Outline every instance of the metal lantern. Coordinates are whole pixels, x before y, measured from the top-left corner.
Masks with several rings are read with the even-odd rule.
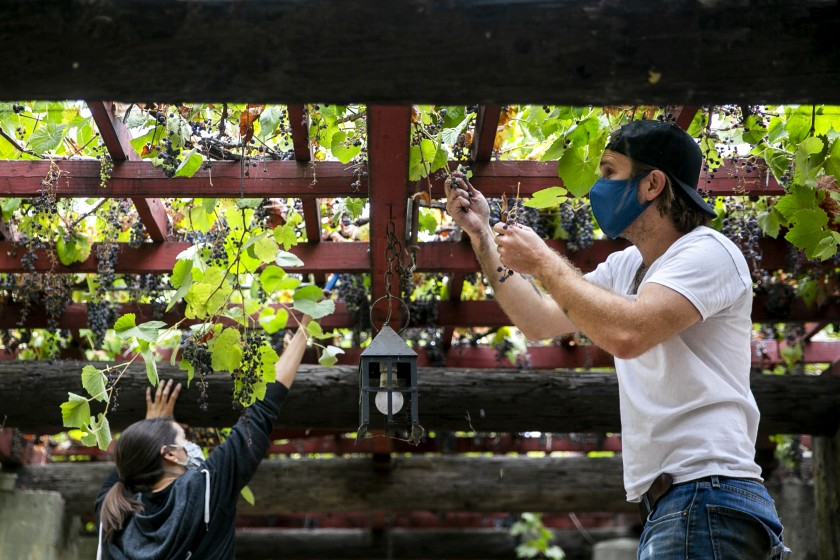
[[[417,369],[417,355],[391,327],[385,325],[362,353],[359,371],[360,393],[360,425],[357,438],[361,438],[367,435],[371,426],[371,418],[382,417],[386,435],[393,436],[396,431],[406,431],[409,442],[418,444],[425,430],[419,425],[418,412]]]

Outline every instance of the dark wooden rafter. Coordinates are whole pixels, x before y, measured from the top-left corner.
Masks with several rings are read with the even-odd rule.
[[[388,231],[391,227],[399,247],[404,251],[406,247],[406,215],[408,204],[407,180],[409,153],[408,144],[412,106],[374,106],[367,107],[368,145],[369,163],[370,235],[371,302],[375,304],[372,309],[375,329],[384,326],[385,318],[390,316],[389,326],[399,332],[405,311],[394,301],[380,299],[388,295],[400,298],[400,280],[396,265],[406,262],[403,251],[393,255],[390,280],[392,286],[390,294],[386,291],[385,273],[389,271],[388,252],[389,246]]]
[[[114,114],[112,103],[101,101],[86,101],[104,143],[112,160],[115,168],[119,166],[126,161],[141,161],[140,157],[130,144],[131,134],[127,127]],[[172,228],[163,203],[159,198],[132,197],[132,201],[151,239],[157,242],[162,242],[170,237]]]
[[[92,5],[82,0],[52,0],[22,5],[13,2],[0,4],[0,35],[6,38],[4,76],[26,76],[20,80],[3,80],[1,99],[148,99],[182,101],[253,98],[257,94],[262,102],[303,103],[316,99],[329,103],[424,103],[447,104],[475,102],[575,105],[764,103],[838,103],[840,99],[840,52],[829,47],[840,21],[836,1],[808,0],[739,4],[682,0],[658,4],[531,0],[451,3],[420,0],[381,2],[222,0],[173,3],[167,0],[148,0],[140,10],[133,3],[105,0]],[[428,71],[455,52],[470,63],[459,65],[456,73]],[[331,21],[330,31],[312,40],[311,21]],[[232,75],[232,66],[218,61],[250,60]],[[261,44],[260,53],[247,51],[247,44]],[[757,54],[765,55],[766,64],[755,64]],[[195,55],[213,51],[213,58]],[[631,33],[644,26],[645,33]]]
[[[106,190],[100,188],[99,162],[87,160],[55,160],[63,173],[58,182],[56,197],[99,197],[106,196],[123,198],[146,197],[179,197],[198,192],[205,196],[239,198],[241,188],[247,197],[289,197],[304,198],[357,197],[361,194],[351,185],[356,179],[351,167],[338,162],[318,162],[268,161],[261,163],[266,172],[256,173],[241,183],[239,162],[213,162],[212,178],[207,170],[200,170],[191,178],[168,179],[160,169],[147,162],[126,162],[115,167]],[[473,185],[489,197],[514,194],[519,183],[521,196],[528,197],[538,190],[563,185],[557,174],[557,162],[515,161],[476,162],[471,167]],[[750,165],[745,162],[733,163],[727,160],[714,172],[701,174],[699,187],[710,194],[720,196],[781,196],[785,192],[760,160]],[[49,161],[0,161],[0,190],[9,196],[36,197],[40,182],[49,170]],[[443,179],[435,175],[429,178],[432,199],[444,198]],[[458,162],[450,162],[450,170],[457,169]]]

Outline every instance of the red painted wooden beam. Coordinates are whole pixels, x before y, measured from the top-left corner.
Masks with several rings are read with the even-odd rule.
[[[289,272],[329,274],[333,272],[360,273],[371,271],[369,244],[364,242],[325,242],[321,243],[303,243],[289,249],[303,261],[304,265]],[[468,242],[424,242],[417,245],[419,249],[416,254],[417,272],[438,272],[446,274],[463,274],[477,272],[481,269]],[[157,244],[145,244],[135,249],[124,243],[118,243],[119,251],[115,270],[119,273],[169,273],[174,267],[177,255],[191,245],[183,242],[166,242]],[[565,255],[581,270],[585,272],[592,270],[610,254],[627,246],[626,241],[604,239],[596,241],[590,248],[577,252],[566,251],[565,242],[552,240],[547,243],[555,250]],[[783,239],[762,238],[759,245],[763,256],[760,266],[767,270],[784,269],[788,266],[787,257],[789,246]],[[74,273],[81,272],[96,272],[97,264],[94,255],[82,262],[67,266],[59,264],[54,265],[45,251],[37,251],[38,258],[35,262],[35,271],[40,272]],[[23,251],[12,242],[0,241],[0,272],[25,272],[21,263]]]
[[[311,153],[308,130],[309,126],[309,122],[308,113],[305,105],[297,104],[287,106],[287,111],[289,122],[291,128],[294,153],[296,161],[310,161],[311,157]]]
[[[238,162],[214,162],[212,170],[200,170],[191,178],[168,179],[159,169],[144,161],[116,163],[107,189],[100,188],[99,164],[96,160],[57,160],[60,169],[64,172],[58,183],[57,197],[192,197],[197,196],[238,198],[240,194],[240,167]],[[244,192],[246,197],[278,197],[317,198],[366,196],[350,185],[356,180],[352,168],[338,162],[318,162],[266,161],[245,181]],[[515,161],[491,161],[472,165],[473,185],[489,197],[515,194],[518,183],[522,197],[531,196],[535,191],[563,184],[557,175],[557,162]],[[698,187],[717,196],[780,196],[785,191],[766,170],[760,161],[756,171],[745,161],[735,165],[728,161],[713,173],[702,173]],[[41,161],[0,161],[0,191],[8,196],[35,197],[40,186],[40,181],[48,173],[49,163]],[[443,179],[433,176],[430,180],[432,187],[432,198],[443,199]],[[458,164],[452,161],[449,168],[454,170]]]
[[[520,196],[529,197],[536,191],[554,186],[562,186],[562,182],[557,175],[557,162],[515,161],[492,161],[483,163],[476,163],[471,168],[473,173],[472,184],[486,196],[493,198],[515,195],[519,184]],[[768,172],[765,165],[759,161],[748,166],[748,159],[736,164],[727,161],[712,173],[702,172],[698,186],[701,190],[717,196],[770,195],[777,196],[785,194],[784,190]],[[443,179],[434,175],[430,179],[432,187],[431,195],[434,200],[444,198]],[[457,168],[457,162],[450,162],[450,170]],[[751,165],[757,165],[757,170],[751,170]]]
[[[694,118],[700,108],[699,106],[680,106],[675,108],[670,112],[675,121],[675,124],[684,130],[687,130]]]
[[[127,127],[114,115],[112,103],[100,101],[86,101],[95,122],[111,158],[115,162],[142,160],[130,144],[132,137]],[[132,201],[151,239],[158,242],[164,241],[170,237],[172,228],[163,203],[159,198],[153,198],[133,197]]]
[[[388,253],[388,230],[392,231],[398,245],[397,249],[405,250],[406,214],[408,202],[407,175],[408,171],[411,106],[383,106],[371,105],[367,109],[369,169],[370,229],[370,264],[374,327],[381,328],[390,316],[389,325],[396,331],[401,330],[403,310],[394,300],[379,300],[387,295],[385,273],[389,270]],[[400,297],[399,276],[396,269],[397,264],[403,260],[403,253],[399,251],[390,267],[393,275],[388,277],[392,286],[390,295]]]
[[[476,120],[475,129],[473,136],[473,144],[471,150],[471,159],[475,162],[485,162],[490,160],[493,150],[502,107],[499,105],[487,105],[481,104],[479,108]]]
[[[101,188],[99,163],[95,160],[55,160],[63,173],[57,183],[56,196],[94,198],[108,197],[121,198],[150,197],[240,197],[240,163],[231,161],[214,162],[211,170],[201,169],[191,178],[167,178],[162,171],[146,161],[115,163],[111,179],[105,189]],[[323,162],[265,161],[244,182],[245,197],[331,197],[364,196],[350,185],[355,179],[352,169],[339,162]],[[37,196],[40,183],[49,170],[49,162],[37,161],[0,161],[0,191],[6,196],[30,197]]]

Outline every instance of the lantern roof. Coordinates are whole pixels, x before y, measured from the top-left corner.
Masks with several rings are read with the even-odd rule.
[[[361,354],[362,357],[381,356],[407,356],[416,357],[416,353],[407,344],[391,327],[386,325],[380,331],[374,338],[370,344]]]

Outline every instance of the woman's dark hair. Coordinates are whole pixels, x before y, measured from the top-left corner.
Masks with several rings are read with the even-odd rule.
[[[687,233],[701,225],[706,225],[710,220],[709,215],[701,209],[679,188],[674,188],[672,179],[667,173],[663,172],[666,178],[666,185],[657,200],[657,205],[660,215],[669,217],[676,230],[681,233]],[[632,164],[631,176],[636,176],[646,171],[658,169],[652,166],[631,160]]]
[[[123,431],[115,446],[114,457],[120,479],[109,490],[105,496],[100,511],[100,520],[105,541],[111,539],[114,533],[122,529],[128,516],[143,509],[142,503],[134,497],[137,492],[149,492],[163,475],[163,458],[160,452],[162,447],[173,443],[178,434],[172,418],[153,418],[136,422]]]

